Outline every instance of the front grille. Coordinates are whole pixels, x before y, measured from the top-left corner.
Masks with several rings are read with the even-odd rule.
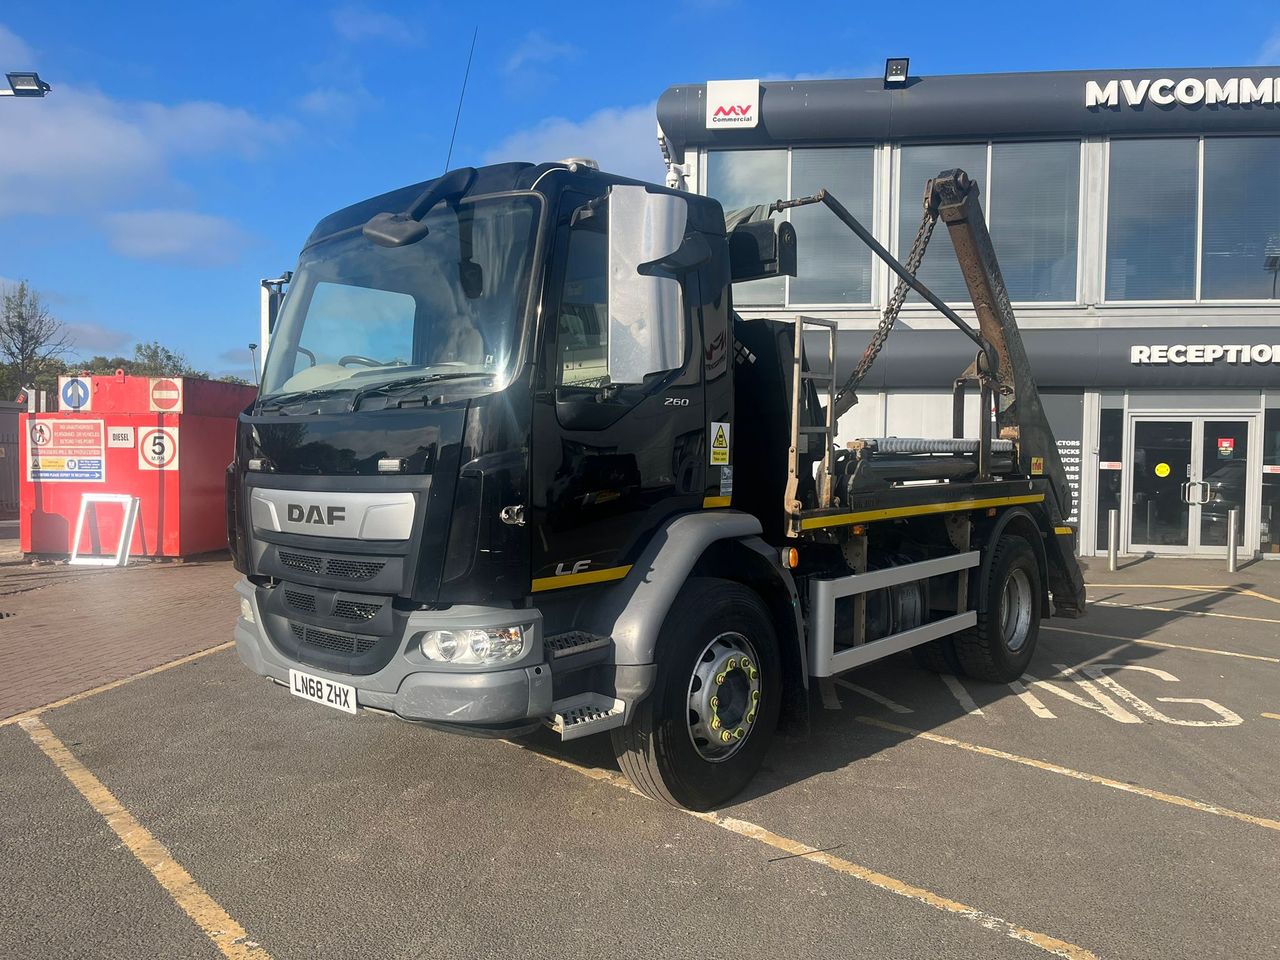
[[[292,622],[290,626],[296,640],[306,645],[342,654],[357,656],[367,652],[376,645],[378,639],[334,632]]]
[[[321,558],[283,551],[279,551],[279,561],[286,566],[312,574],[320,574],[322,563]]]
[[[383,569],[385,562],[358,561],[328,558],[325,572],[330,576],[353,580],[367,580],[371,578]]]
[[[381,572],[386,565],[385,560],[365,560],[347,559],[331,556],[327,557],[281,550],[277,553],[279,561],[284,566],[313,575],[326,575],[334,578],[355,581],[367,581]]]
[[[291,608],[302,612],[316,613],[316,598],[314,595],[286,589],[284,593],[286,600]]]
[[[381,603],[364,603],[346,600],[339,600],[334,604],[333,616],[351,620],[370,620],[383,608]]]

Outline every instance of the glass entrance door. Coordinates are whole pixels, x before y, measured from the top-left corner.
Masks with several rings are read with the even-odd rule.
[[[1229,510],[1238,510],[1238,545],[1243,546],[1249,518],[1246,513],[1250,421],[1248,417],[1216,419],[1195,417],[1187,418],[1137,418],[1133,419],[1129,507],[1129,550],[1159,553],[1226,553]]]

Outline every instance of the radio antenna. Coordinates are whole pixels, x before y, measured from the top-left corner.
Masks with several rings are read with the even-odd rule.
[[[464,75],[448,151],[444,172],[449,170],[461,112],[475,48],[478,31],[478,23],[473,32],[473,36]]]

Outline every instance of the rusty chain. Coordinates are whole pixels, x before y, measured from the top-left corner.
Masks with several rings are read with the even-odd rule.
[[[871,368],[887,340],[905,302],[910,288],[906,281],[900,278],[883,312],[882,317],[861,358],[850,378],[835,396],[837,405],[847,394],[855,392]],[[915,276],[923,260],[938,217],[937,211],[926,204],[923,218],[904,265],[911,274]]]

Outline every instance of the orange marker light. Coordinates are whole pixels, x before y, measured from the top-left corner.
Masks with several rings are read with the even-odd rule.
[[[799,562],[799,553],[797,549],[793,547],[787,549],[785,556],[785,563],[789,569],[797,569]]]

